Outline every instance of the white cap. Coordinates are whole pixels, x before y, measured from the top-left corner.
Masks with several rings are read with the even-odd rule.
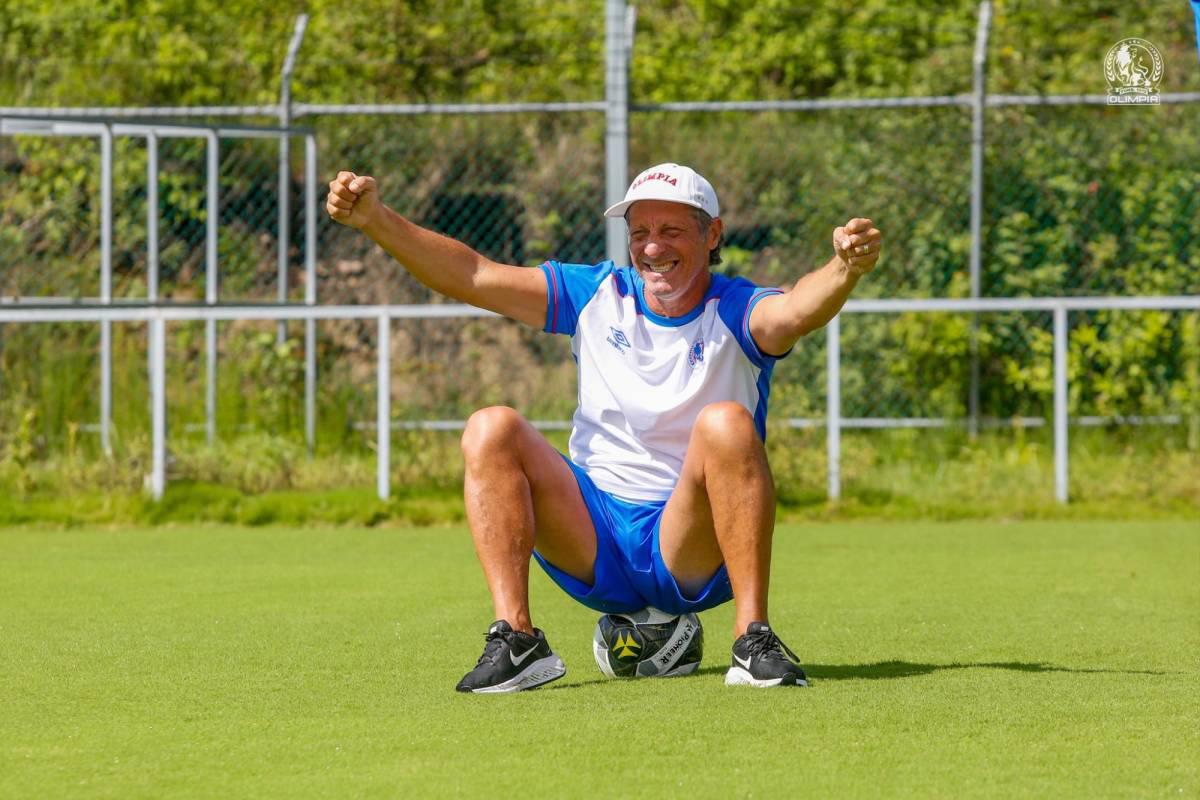
[[[605,213],[606,217],[623,217],[630,206],[640,200],[660,200],[680,203],[701,209],[714,218],[719,217],[719,204],[714,190],[709,181],[689,167],[671,163],[664,163],[649,168],[638,175],[631,184],[623,200],[607,209]]]

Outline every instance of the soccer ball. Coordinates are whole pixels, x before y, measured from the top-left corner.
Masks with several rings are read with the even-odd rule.
[[[653,608],[646,608],[641,611],[625,614],[607,614],[599,618],[593,637],[593,651],[599,670],[608,677],[665,677],[687,675],[695,671],[701,663],[703,644],[703,630],[698,616],[691,613],[679,616],[668,614]]]

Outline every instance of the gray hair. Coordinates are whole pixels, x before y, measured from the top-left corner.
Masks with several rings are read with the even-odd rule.
[[[707,235],[714,218],[701,208],[695,207],[690,208],[692,215],[699,225],[701,233]],[[709,255],[709,265],[714,266],[722,263],[721,252],[725,239],[723,230],[715,247],[710,250]]]

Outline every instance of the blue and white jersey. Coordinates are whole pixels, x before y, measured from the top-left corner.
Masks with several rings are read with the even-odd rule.
[[[730,400],[740,403],[753,415],[758,433],[764,439],[770,376],[776,358],[760,352],[749,331],[749,314],[760,299],[781,290],[761,288],[744,279],[713,274],[706,296],[693,310],[680,317],[663,317],[650,310],[643,299],[643,280],[633,267],[617,268],[610,260],[596,266],[562,264],[551,261],[541,266],[547,280],[548,296],[545,331],[570,335],[578,370],[578,405],[569,442],[569,457],[586,471],[598,487],[621,498],[637,501],[667,500],[678,481],[691,430],[700,411],[709,403]]]

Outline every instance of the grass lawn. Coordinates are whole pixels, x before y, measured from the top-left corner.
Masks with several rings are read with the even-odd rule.
[[[706,658],[699,675],[683,679],[623,682],[604,680],[592,662],[590,638],[596,615],[565,598],[535,567],[534,617],[569,667],[566,678],[541,690],[508,696],[460,696],[452,687],[480,653],[491,609],[465,528],[307,530],[223,527],[142,529],[0,530],[0,797],[545,797],[636,796],[1195,797],[1200,789],[1200,527],[1192,522],[788,524],[777,531],[772,614],[775,627],[802,658],[815,684],[809,689],[758,691],[723,687],[730,642],[731,608],[706,613]]]

